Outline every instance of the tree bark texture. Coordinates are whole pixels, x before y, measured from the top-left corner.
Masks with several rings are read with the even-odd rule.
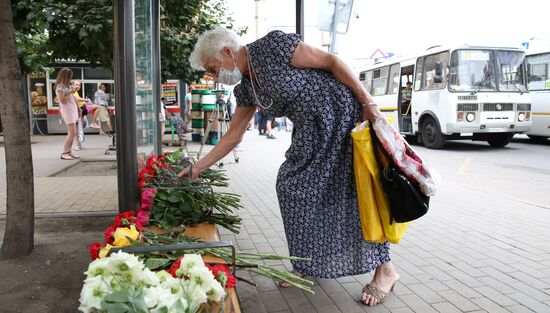
[[[13,258],[28,255],[32,252],[34,245],[34,189],[32,155],[30,140],[30,134],[29,117],[23,96],[21,80],[21,72],[15,42],[15,33],[10,0],[0,0],[0,114],[3,126],[6,167],[7,209],[5,233],[1,253],[1,258]]]

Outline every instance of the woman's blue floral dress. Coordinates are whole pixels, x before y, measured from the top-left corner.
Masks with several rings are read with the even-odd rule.
[[[389,261],[389,244],[372,243],[364,240],[361,228],[353,167],[352,141],[349,132],[360,119],[361,107],[350,90],[338,81],[328,71],[306,68],[297,68],[291,65],[291,58],[302,37],[298,35],[274,31],[248,45],[251,65],[259,80],[261,85],[255,88],[259,103],[265,108],[273,101],[265,111],[269,114],[288,117],[294,124],[292,143],[285,155],[286,161],[281,165],[278,175],[276,188],[289,248],[290,255],[311,258],[311,261],[293,261],[294,270],[313,277],[330,278],[361,274],[371,271],[379,265]],[[256,102],[249,77],[243,77],[240,85],[236,86],[234,92],[239,106],[255,106]]]

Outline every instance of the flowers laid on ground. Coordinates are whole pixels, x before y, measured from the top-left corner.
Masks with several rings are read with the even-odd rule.
[[[170,312],[194,313],[203,303],[220,301],[224,297],[225,293],[223,285],[227,280],[226,275],[216,275],[203,262],[199,255],[191,254],[184,255],[180,261],[174,276],[165,271],[153,272],[146,267],[136,256],[122,252],[117,252],[108,257],[93,261],[85,274],[87,275],[81,293],[79,311],[86,312]]]
[[[100,258],[104,258],[112,247],[118,248],[128,246],[160,246],[168,244],[190,244],[203,242],[200,239],[188,237],[184,233],[185,228],[174,228],[164,234],[156,233],[148,230],[139,224],[134,212],[125,212],[117,214],[113,226],[109,226],[105,232],[105,244],[99,243],[94,243],[89,246],[90,250],[90,255],[93,260]],[[263,254],[237,252],[235,258],[235,267],[242,268],[260,275],[279,281],[285,281],[297,288],[301,289],[307,292],[312,292],[311,288],[312,282],[306,279],[301,278],[290,272],[267,266],[261,264],[263,260],[308,260],[303,258]],[[166,252],[158,252],[136,253],[149,269],[154,271],[163,270],[171,268],[184,253],[181,251],[170,251]],[[191,250],[192,253],[201,255],[208,254],[221,258],[227,264],[231,264],[233,259],[231,254],[227,249],[221,248],[203,248],[205,249]],[[120,233],[129,235],[125,240],[115,237],[119,228],[124,228],[129,230]],[[137,235],[132,231],[133,229],[140,230]],[[221,269],[221,267],[216,267],[216,275]],[[226,264],[224,272],[229,273]],[[117,246],[114,242],[123,244]],[[232,281],[231,277],[228,274],[228,279]],[[120,226],[115,228],[116,224]]]
[[[158,157],[154,155],[150,156],[145,166],[139,173],[139,186],[142,191],[141,207],[138,213],[139,220],[144,223],[152,223],[163,228],[168,228],[183,225],[190,225],[205,222],[217,224],[237,234],[241,220],[234,212],[241,207],[239,196],[235,194],[217,191],[212,188],[228,186],[228,179],[224,172],[207,169],[195,180],[177,177],[178,173],[188,166],[192,166],[192,159],[184,157],[183,152],[175,152]]]

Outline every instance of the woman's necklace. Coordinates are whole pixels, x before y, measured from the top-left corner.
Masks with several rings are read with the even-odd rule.
[[[270,104],[266,107],[260,104],[260,103],[257,96],[254,85],[254,78],[257,83],[259,88],[260,88],[260,82],[252,66],[251,60],[248,48],[246,45],[245,48],[247,53],[248,63],[248,68],[250,76],[251,83],[253,95],[256,101],[256,104],[263,109],[268,109],[273,105],[273,101],[274,100],[270,99]]]

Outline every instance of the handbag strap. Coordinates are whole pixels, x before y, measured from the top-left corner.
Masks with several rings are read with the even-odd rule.
[[[378,150],[379,146],[381,148],[382,152],[386,158],[388,162],[391,162],[391,164],[395,164],[394,163],[391,157],[392,156],[389,156],[387,152],[384,148],[379,139],[377,136],[372,123],[371,122],[370,128],[370,132],[372,140],[373,140],[374,146],[373,148],[376,161],[378,165],[379,169],[383,170],[384,168],[383,164],[382,164]]]

